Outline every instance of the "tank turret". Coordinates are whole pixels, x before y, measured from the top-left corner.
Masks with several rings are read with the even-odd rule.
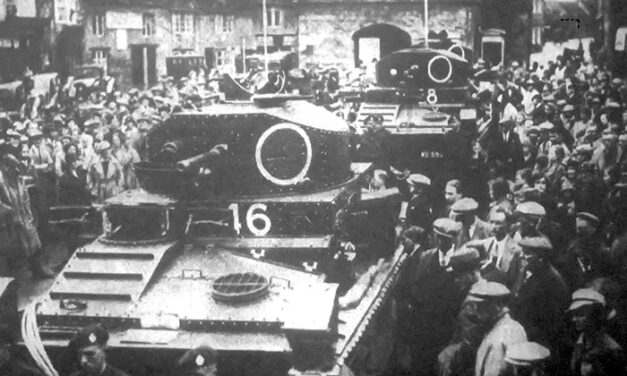
[[[460,134],[473,134],[476,127],[476,113],[468,84],[471,71],[470,63],[459,55],[447,50],[442,50],[414,47],[397,51],[381,59],[377,64],[377,87],[366,90],[363,94],[356,122],[359,127],[371,116],[380,116],[382,120],[381,126],[392,136],[387,139],[390,163],[399,170],[409,169],[414,172],[421,172],[435,179],[437,185],[452,176],[448,174],[453,164],[449,162],[454,159],[464,160],[466,149],[470,150],[470,138],[462,140],[456,139]],[[359,161],[370,161],[369,156],[357,151],[353,159]],[[458,145],[467,145],[469,148],[459,148]],[[457,132],[460,127],[464,132]]]
[[[182,113],[173,115],[170,119],[154,129],[146,138],[146,161],[134,166],[142,187],[149,191],[200,198],[219,196],[253,196],[294,192],[317,191],[340,185],[350,179],[351,175],[348,147],[349,134],[347,125],[341,120],[324,110],[304,101],[287,101],[271,107],[260,106],[253,103],[231,103],[214,105],[209,113]]]

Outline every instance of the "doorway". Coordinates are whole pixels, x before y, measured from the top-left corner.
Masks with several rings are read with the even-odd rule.
[[[373,59],[377,61],[395,51],[406,48],[411,47],[411,37],[407,32],[395,26],[387,24],[374,24],[363,28],[354,33],[352,37],[354,44],[354,53],[355,65],[359,66],[361,62],[366,64],[371,63]]]
[[[156,72],[156,50],[157,46],[153,45],[130,45],[131,53],[132,82],[134,87],[142,87],[146,89],[150,86],[154,85],[157,81]]]

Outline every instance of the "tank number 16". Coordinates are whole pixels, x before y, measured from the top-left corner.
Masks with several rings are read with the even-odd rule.
[[[272,224],[270,218],[266,215],[267,207],[265,204],[257,203],[250,206],[246,212],[246,216],[245,218],[247,229],[256,236],[264,236],[269,233]],[[240,209],[239,204],[234,203],[228,206],[233,216],[233,227],[236,233],[240,235],[242,227],[240,220]]]

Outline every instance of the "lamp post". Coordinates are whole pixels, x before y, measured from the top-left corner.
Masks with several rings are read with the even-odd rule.
[[[429,40],[428,36],[429,32],[428,17],[428,0],[424,0],[424,25],[425,43],[425,47],[429,49]]]
[[[267,40],[267,22],[268,24],[267,15],[267,0],[262,0],[262,9],[263,15],[262,19],[263,25],[263,32],[264,42],[263,40],[264,48],[264,63],[265,71],[268,71],[268,61]]]

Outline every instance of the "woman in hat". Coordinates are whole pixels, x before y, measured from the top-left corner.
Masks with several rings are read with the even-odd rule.
[[[96,161],[89,168],[87,176],[87,183],[98,203],[102,203],[107,199],[117,194],[123,190],[124,177],[122,167],[116,158],[111,155],[111,147],[108,141],[104,141],[98,144]]]

